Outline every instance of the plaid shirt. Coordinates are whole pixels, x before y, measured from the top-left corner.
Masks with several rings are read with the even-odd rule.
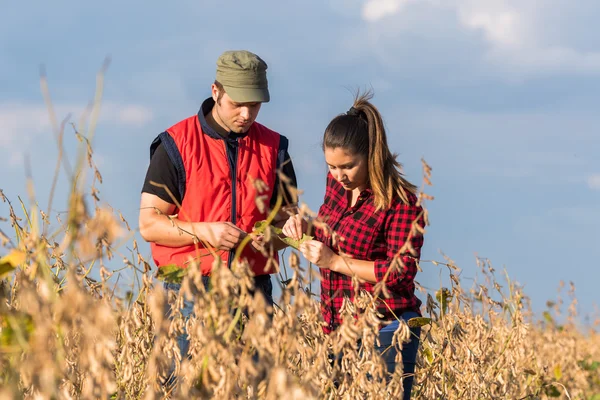
[[[337,253],[343,253],[357,260],[373,261],[377,282],[383,281],[385,275],[392,265],[397,264],[387,278],[386,286],[391,298],[384,298],[383,294],[379,295],[378,312],[383,315],[383,320],[389,321],[406,311],[414,311],[420,314],[421,301],[415,296],[414,278],[417,271],[417,263],[423,243],[423,236],[416,231],[411,235],[411,227],[415,219],[420,226],[424,228],[424,220],[421,207],[416,205],[417,197],[409,193],[409,205],[404,205],[400,199],[396,198],[388,210],[375,211],[373,192],[369,189],[363,190],[353,208],[348,204],[347,191],[329,173],[324,203],[319,209],[318,220],[325,223],[328,228],[318,227],[315,231],[316,240],[321,241]],[[321,269],[321,306],[326,325],[323,330],[328,334],[341,323],[339,311],[345,298],[352,300],[355,292],[351,277],[328,270]],[[357,289],[373,293],[375,284],[364,282]],[[409,250],[398,253],[408,239],[413,250],[412,256]],[[405,265],[396,263],[398,259]]]

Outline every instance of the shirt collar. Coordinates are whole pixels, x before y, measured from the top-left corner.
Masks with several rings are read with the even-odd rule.
[[[231,131],[226,139],[218,133],[212,126],[208,124],[205,115],[212,111],[215,104],[215,102],[211,96],[205,100],[203,102],[198,113],[198,117],[202,131],[206,134],[212,138],[217,139],[232,141],[234,141],[238,138],[242,138],[248,135],[249,131],[243,134],[239,134]]]
[[[331,182],[340,197],[343,201],[347,201],[346,193],[347,193],[343,186],[336,179],[331,176]],[[359,198],[357,204],[362,204],[362,202],[366,200],[373,195],[373,191],[371,187],[367,187],[360,193]],[[327,173],[330,175],[332,173]]]
[[[360,192],[359,198],[363,198],[365,199],[373,195],[373,192],[371,188],[367,188]]]

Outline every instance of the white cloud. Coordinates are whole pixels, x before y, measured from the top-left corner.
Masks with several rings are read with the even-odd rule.
[[[51,125],[47,108],[41,104],[5,103],[0,105],[0,145],[5,146],[15,142],[22,142],[33,136],[51,130]],[[101,105],[99,121],[109,123],[134,127],[142,126],[152,120],[152,111],[143,106],[134,104],[122,104],[107,102]],[[54,105],[56,116],[60,120],[71,113],[71,120],[77,123],[79,115],[87,110],[84,106],[72,104],[58,104]]]
[[[46,109],[42,106],[26,106],[14,104],[9,104],[0,106],[0,145],[6,147],[19,138],[23,138],[28,133],[37,133],[49,126],[49,121],[47,115],[43,115]]]
[[[531,0],[521,0],[512,4],[506,0],[449,0],[445,1],[433,0],[370,0],[363,6],[362,13],[363,19],[370,22],[376,22],[381,19],[399,14],[402,10],[406,10],[408,5],[420,6],[418,12],[427,13],[434,9],[451,9],[461,26],[469,30],[480,31],[485,39],[494,46],[509,47],[523,47],[534,38],[530,29],[533,15],[529,12]]]
[[[501,3],[494,7],[490,7],[488,2],[482,6],[481,3],[476,3],[470,4],[466,2],[460,2],[456,5],[460,23],[465,27],[472,30],[480,30],[487,41],[496,46],[516,48],[523,46],[527,38],[525,30],[522,28],[525,24],[523,23],[524,17],[518,10],[505,6]]]
[[[387,16],[396,14],[399,10],[411,0],[370,0],[363,6],[362,13],[362,17],[366,20],[371,22],[375,22]]]
[[[592,189],[596,190],[600,190],[600,174],[596,174],[589,176],[587,180],[588,186]]]
[[[110,104],[106,107],[103,107],[103,114],[107,120],[112,120],[112,122],[130,126],[142,126],[151,121],[152,119],[152,112],[148,108],[138,105],[122,105]]]
[[[430,23],[413,25],[412,29],[421,30],[413,33],[427,34],[432,25],[441,24],[449,25],[458,23],[459,28],[468,33],[478,33],[487,46],[482,58],[485,62],[507,68],[511,72],[540,74],[539,73],[555,72],[600,73],[600,48],[580,49],[577,42],[589,41],[587,37],[574,38],[571,42],[564,38],[571,37],[571,29],[577,20],[573,18],[572,4],[562,0],[551,0],[541,8],[537,0],[405,0],[369,0],[362,6],[362,18],[374,27],[384,18],[396,17],[395,23],[405,23],[407,19],[418,20],[429,19]],[[440,10],[451,11],[443,13],[445,21],[431,20],[431,15]],[[600,8],[596,12],[600,14]]]
[[[47,108],[42,104],[8,103],[0,103],[0,147],[9,157],[4,159],[10,166],[22,165],[24,155],[36,137],[43,134],[52,135],[52,129]],[[152,111],[143,106],[134,104],[122,104],[111,102],[105,102],[101,106],[99,122],[130,127],[140,127],[152,120]],[[73,104],[55,104],[55,113],[60,122],[71,113],[70,121],[79,124],[80,115],[90,113],[84,106]]]

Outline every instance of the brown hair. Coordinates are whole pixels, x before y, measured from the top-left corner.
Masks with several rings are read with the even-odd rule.
[[[223,86],[219,81],[215,80],[214,83],[218,90],[218,94],[216,102],[219,106],[222,98],[225,93],[225,90]]]
[[[406,180],[401,172],[402,165],[396,160],[397,155],[390,152],[384,125],[382,118],[377,108],[369,102],[373,96],[372,90],[361,94],[360,92],[356,94],[353,106],[347,113],[339,115],[330,122],[325,131],[323,139],[323,150],[328,149],[343,148],[355,155],[363,155],[367,157],[368,163],[368,173],[369,183],[374,195],[374,202],[377,210],[387,209],[391,206],[394,196],[399,196],[404,205],[409,203],[407,192],[415,194],[417,190],[416,186]]]

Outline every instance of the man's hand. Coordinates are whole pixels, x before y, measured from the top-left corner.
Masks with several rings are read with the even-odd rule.
[[[230,251],[238,246],[245,237],[248,234],[230,222],[211,222],[209,223],[202,223],[202,229],[203,233],[202,235],[209,244],[217,249],[222,250]]]

